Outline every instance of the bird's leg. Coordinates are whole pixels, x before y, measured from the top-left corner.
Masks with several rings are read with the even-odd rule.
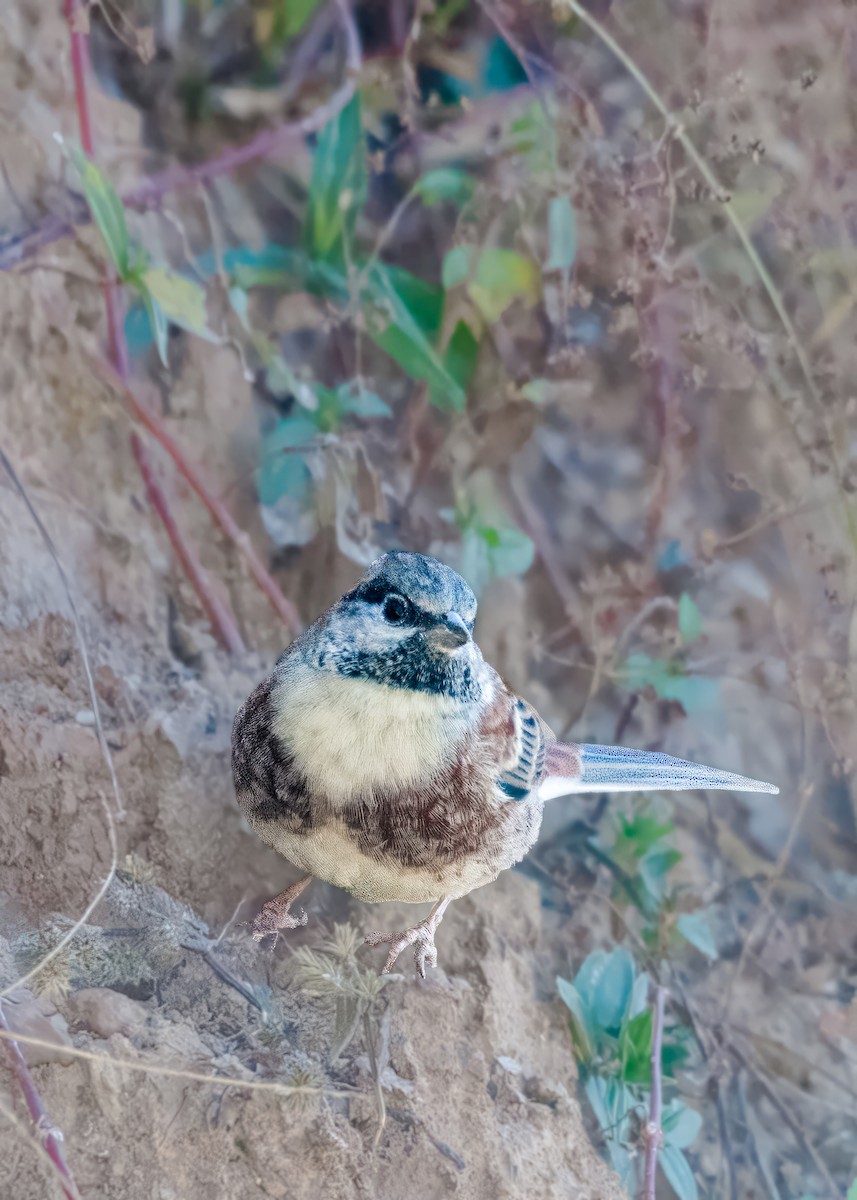
[[[290,914],[291,905],[313,880],[313,876],[307,876],[284,890],[266,903],[252,923],[254,941],[260,941],[268,935],[273,935],[274,939],[272,950],[276,945],[280,931],[306,925],[308,917],[305,910],[301,907],[298,918]]]
[[[434,934],[452,897],[444,897],[436,903],[424,921],[399,933],[388,934],[377,932],[368,933],[364,939],[364,944],[375,946],[382,944],[389,944],[391,949],[381,974],[389,973],[398,956],[407,946],[415,944],[414,955],[417,971],[421,978],[425,979],[425,969],[427,965],[433,967],[437,965],[437,951],[434,941]]]

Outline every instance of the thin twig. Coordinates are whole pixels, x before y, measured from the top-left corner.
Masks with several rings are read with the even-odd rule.
[[[71,588],[63,566],[50,536],[21,481],[4,451],[0,448],[0,462],[22,499],[40,534],[57,568],[71,610],[76,635],[84,667],[99,746],[109,773],[117,816],[121,819],[125,813],[112,756],[104,732],[99,703],[82,626]],[[105,797],[99,791],[99,799],[104,809],[111,854],[110,868],[100,887],[82,914],[55,946],[28,972],[17,981],[0,991],[0,999],[27,983],[49,962],[60,953],[82,927],[107,891],[114,877],[118,861],[118,849],[114,819]]]
[[[737,1061],[749,1071],[763,1090],[786,1126],[790,1129],[814,1164],[827,1189],[832,1200],[839,1200],[842,1194],[822,1157],[805,1130],[800,1120],[782,1099],[768,1075],[759,1063],[752,1061],[752,1056],[747,1046],[740,1049],[733,1043],[728,1046],[729,1051]]]
[[[225,1075],[211,1075],[156,1063],[137,1061],[108,1054],[101,1054],[71,1046],[62,1046],[62,1054],[97,1064],[150,1074],[184,1079],[220,1087],[236,1087],[241,1089],[276,1092],[285,1096],[308,1095],[324,1095],[339,1098],[354,1096],[356,1089],[352,1088],[329,1089],[310,1085],[293,1085],[272,1081],[249,1079]],[[16,1033],[12,1034],[0,1030],[0,1040],[13,1040],[25,1045],[56,1050],[56,1043]]]
[[[79,1193],[62,1151],[63,1136],[60,1130],[52,1124],[28,1065],[20,1049],[16,1036],[10,1029],[0,1001],[0,1032],[5,1037],[4,1046],[9,1067],[21,1090],[28,1111],[46,1153],[62,1178],[63,1191],[68,1200],[79,1200]]]
[[[173,440],[160,417],[149,407],[139,400],[132,388],[102,359],[92,357],[90,361],[94,369],[108,385],[120,393],[132,417],[145,427],[162,446],[215,521],[243,556],[256,582],[294,637],[302,631],[302,624],[295,605],[287,599],[255,551],[248,536],[237,524],[224,504],[210,492],[199,472]]]
[[[655,1200],[656,1194],[657,1156],[663,1141],[663,1132],[661,1126],[662,1102],[662,1051],[664,1016],[666,989],[662,986],[657,986],[655,994],[654,1019],[651,1065],[652,1076],[649,1119],[645,1132],[645,1155],[644,1194],[645,1200]]]
[[[155,477],[151,462],[139,435],[134,431],[131,440],[132,452],[143,480],[148,501],[161,520],[175,554],[195,592],[214,629],[227,650],[232,654],[241,655],[245,650],[244,642],[234,618],[228,608],[214,590],[204,569],[188,545],[171,512],[163,491]]]

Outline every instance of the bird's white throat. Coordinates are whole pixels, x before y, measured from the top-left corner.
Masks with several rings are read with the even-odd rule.
[[[288,662],[272,693],[273,730],[293,755],[313,791],[324,796],[335,805],[343,805],[358,797],[365,799],[374,792],[387,792],[424,783],[451,761],[462,739],[482,713],[474,713],[472,707],[444,695],[406,690],[318,670],[302,662]]]

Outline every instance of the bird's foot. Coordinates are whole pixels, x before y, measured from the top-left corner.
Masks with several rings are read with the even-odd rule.
[[[371,932],[364,937],[364,944],[374,946],[385,944],[390,945],[390,950],[381,974],[389,973],[401,952],[410,945],[414,945],[414,956],[417,972],[423,980],[426,976],[426,966],[435,967],[437,963],[437,951],[434,940],[435,933],[450,899],[445,898],[437,903],[425,920],[401,932],[388,934],[377,932]]]
[[[389,944],[390,950],[381,974],[389,973],[401,952],[411,945],[415,945],[414,956],[417,971],[421,978],[426,979],[426,966],[434,967],[437,963],[437,950],[434,942],[435,924],[429,919],[402,932],[392,933],[370,932],[364,938],[364,944],[374,946]]]
[[[300,907],[297,917],[289,911],[292,904],[311,881],[311,876],[291,886],[267,902],[252,922],[252,936],[254,941],[260,941],[268,936],[273,936],[272,951],[276,946],[280,933],[284,930],[305,926],[308,919],[306,911]]]

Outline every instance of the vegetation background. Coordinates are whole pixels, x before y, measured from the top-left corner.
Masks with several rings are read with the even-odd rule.
[[[7,0],[0,38],[0,679],[0,1023],[10,1068],[0,1084],[0,1193],[5,1196],[240,1197],[645,1196],[811,1198],[853,1195],[857,1167],[857,794],[854,783],[857,637],[857,19],[844,0],[589,0],[388,0]],[[778,782],[780,796],[592,797],[553,802],[538,847],[520,869],[454,906],[439,935],[440,967],[425,986],[404,975],[382,982],[358,932],[402,917],[315,887],[309,924],[264,955],[238,923],[291,875],[240,823],[227,766],[231,714],[283,647],[381,551],[397,545],[437,554],[463,572],[480,595],[479,639],[486,655],[562,736],[658,748]],[[648,1116],[661,1083],[663,1140],[656,1183],[642,1181]]]

